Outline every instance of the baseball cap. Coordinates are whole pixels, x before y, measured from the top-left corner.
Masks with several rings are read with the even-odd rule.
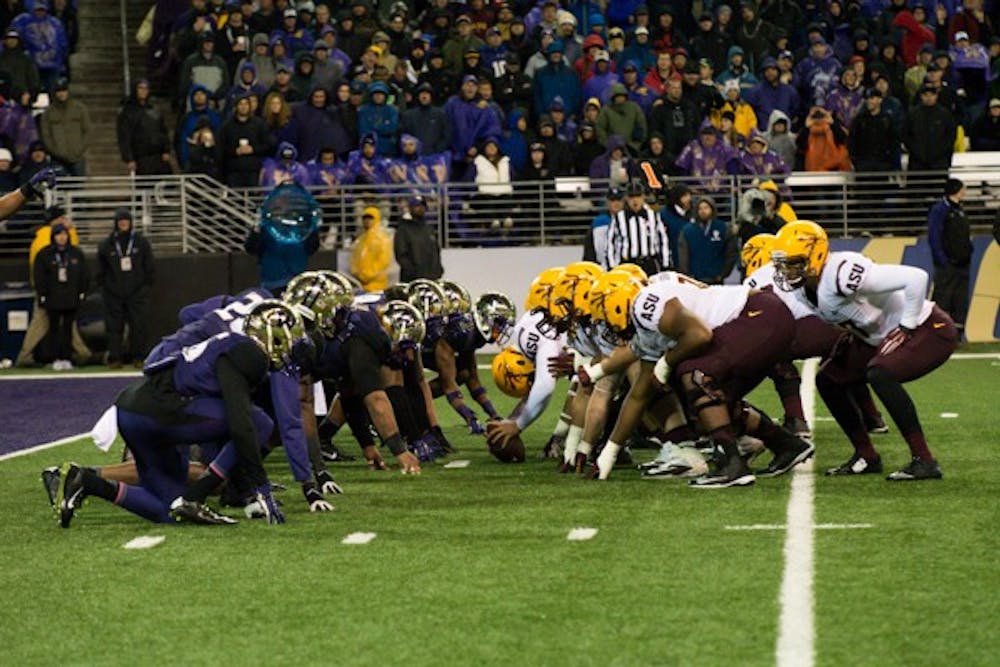
[[[419,195],[415,195],[410,197],[407,202],[410,207],[419,206],[426,206],[426,204],[423,196]]]
[[[613,187],[609,189],[607,195],[607,199],[612,200],[621,200],[624,195],[620,187]]]
[[[961,40],[970,40],[968,33],[965,31],[957,31],[954,36],[954,42],[958,43],[957,42]]]
[[[874,87],[870,87],[865,90],[864,95],[865,99],[876,97],[882,98],[883,96],[882,92],[878,89]]]
[[[596,63],[598,61],[602,61],[609,62],[610,60],[610,56],[608,52],[603,49],[596,54],[594,59]]]
[[[564,102],[561,96],[555,96],[550,103],[549,108],[550,111],[554,110],[563,111],[565,110]]]
[[[592,97],[587,100],[585,104],[585,108],[589,106],[594,106],[601,109],[601,103],[597,97]]]
[[[643,26],[639,26],[635,31],[636,36],[637,35],[649,35],[649,31],[647,27]]]
[[[619,27],[614,27],[609,30],[608,35],[609,39],[618,37],[620,38],[624,38],[625,34],[623,29]]]
[[[989,108],[1000,107],[1000,98],[991,98],[988,104]]]
[[[8,28],[5,33],[5,38],[15,38],[20,39],[20,34],[18,30],[13,28]]]
[[[5,148],[0,148],[0,161],[5,160],[9,162],[13,162],[13,157],[11,151]]]
[[[470,82],[478,84],[478,79],[475,75],[467,74],[462,79],[462,83],[463,85]]]
[[[778,53],[777,59],[785,59],[792,60],[795,58],[790,50],[784,50]]]
[[[285,9],[283,13],[283,18],[297,18],[297,12],[294,8],[290,7]]]
[[[545,144],[541,142],[533,142],[530,146],[530,151],[540,151],[545,152]]]

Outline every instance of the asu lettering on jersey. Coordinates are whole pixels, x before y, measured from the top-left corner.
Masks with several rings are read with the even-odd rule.
[[[840,326],[870,345],[879,346],[884,338],[907,318],[913,320],[908,324],[913,328],[921,324],[930,316],[934,304],[920,295],[909,300],[904,293],[908,278],[899,274],[912,268],[892,265],[879,265],[860,253],[848,252],[833,252],[829,257],[820,277],[816,292],[816,303],[811,302],[803,288],[792,293],[800,303],[808,307],[824,321]],[[886,285],[896,288],[886,290]]]
[[[547,405],[557,383],[548,371],[549,361],[560,353],[566,344],[565,335],[561,334],[556,338],[551,338],[543,334],[539,329],[539,325],[543,320],[544,315],[540,312],[526,312],[520,316],[513,328],[511,339],[511,344],[535,364],[535,372],[531,389],[525,400],[525,407],[515,421],[522,431],[541,415]]]
[[[769,261],[744,280],[743,284],[751,289],[758,290],[769,290],[781,299],[796,320],[803,319],[814,315],[813,307],[802,303],[794,293],[786,292],[776,287],[774,283],[775,267]]]
[[[745,306],[751,288],[744,285],[717,285],[709,286],[682,274],[668,271],[656,274],[649,285],[639,292],[632,306],[631,320],[637,332],[630,347],[641,359],[649,361],[657,359],[676,345],[676,341],[661,333],[658,326],[666,304],[673,299],[677,299],[683,307],[692,312],[710,328],[714,329],[738,317]]]

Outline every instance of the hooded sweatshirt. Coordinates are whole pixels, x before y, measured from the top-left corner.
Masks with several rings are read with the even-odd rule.
[[[388,104],[389,88],[384,82],[376,81],[368,87],[369,100],[358,109],[358,132],[362,135],[373,133],[377,136],[379,154],[392,157],[397,151],[397,144],[400,122],[399,112],[396,107]],[[381,104],[375,102],[372,98],[375,93],[382,93],[385,97]]]
[[[126,210],[116,212],[111,233],[97,246],[98,265],[97,282],[107,299],[127,299],[147,291],[154,281],[155,273],[152,249],[147,239],[139,232],[133,229],[131,216]],[[130,222],[128,230],[123,232],[118,230],[117,219],[126,215]]]
[[[207,104],[211,97],[211,91],[196,83],[191,89],[188,96],[188,104],[189,110],[181,118],[179,122],[176,135],[178,155],[181,166],[187,165],[189,157],[189,144],[187,140],[191,137],[197,127],[200,118],[205,117],[214,134],[218,135],[222,122],[220,115]],[[201,108],[196,108],[194,100],[194,94],[199,91],[203,92],[207,95],[205,104]]]
[[[633,151],[638,152],[647,136],[647,122],[644,114],[638,104],[629,100],[624,85],[616,83],[610,87],[611,102],[602,108],[596,122],[598,141],[606,143],[611,135],[617,135],[623,138]]]
[[[374,220],[369,229],[363,231],[358,238],[352,251],[350,262],[350,273],[359,281],[366,292],[383,291],[388,285],[388,272],[393,258],[392,239],[382,226],[381,213],[377,207],[366,207],[363,212],[362,216],[372,216]]]
[[[262,164],[260,179],[260,183],[262,187],[272,188],[282,183],[289,182],[295,182],[307,187],[310,183],[311,179],[308,169],[301,162],[297,161],[298,151],[292,143],[282,141],[278,146],[274,157],[265,159]],[[291,151],[291,159],[283,158],[283,152]]]
[[[269,89],[274,83],[275,71],[275,62],[269,53],[264,55],[257,55],[255,50],[257,45],[262,44],[269,44],[268,36],[262,33],[258,33],[253,36],[251,54],[240,61],[234,79],[234,84],[239,83],[239,73],[244,65],[248,63],[252,64],[255,69],[259,83],[265,90]]]
[[[770,149],[777,153],[791,169],[795,164],[796,148],[795,143],[796,135],[791,132],[791,123],[787,114],[780,110],[776,109],[769,115],[766,132],[762,133],[768,144]],[[782,133],[774,133],[774,125],[780,119],[786,122],[786,131]]]
[[[87,149],[90,127],[90,119],[86,106],[73,98],[61,103],[54,94],[49,106],[40,118],[39,127],[42,140],[53,158],[73,164],[82,160]]]
[[[709,284],[720,284],[734,267],[736,254],[735,239],[724,222],[718,218],[714,203],[709,197],[702,197],[695,201],[692,208],[695,213],[695,219],[683,228],[679,237],[678,259],[680,271],[696,279]],[[711,206],[712,212],[708,220],[701,220],[696,214],[702,202],[706,202]]]

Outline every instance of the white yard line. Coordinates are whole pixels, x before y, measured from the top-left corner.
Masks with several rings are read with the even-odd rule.
[[[780,609],[779,629],[776,646],[776,662],[779,667],[812,667],[815,659],[815,637],[813,584],[814,572],[814,490],[813,459],[796,467],[793,476],[786,520],[787,529],[784,547],[784,571],[779,599]],[[802,369],[801,396],[806,419],[810,425],[815,425],[816,373],[819,359],[814,358],[806,361]]]
[[[737,531],[771,531],[786,530],[786,524],[748,524],[744,525],[728,525],[724,526],[724,530]],[[825,523],[823,524],[816,524],[811,527],[816,530],[860,529],[874,528],[874,524],[866,523],[857,523],[841,524]]]
[[[46,443],[41,444],[25,449],[0,455],[0,461],[3,461],[34,453],[40,451],[60,446],[73,442],[85,437],[89,436],[89,432],[69,436]]]
[[[141,371],[134,371],[83,372],[57,373],[59,372],[48,373],[26,374],[0,374],[0,381],[43,380],[50,380],[57,379],[62,380],[85,379],[118,378],[137,378],[142,376]]]

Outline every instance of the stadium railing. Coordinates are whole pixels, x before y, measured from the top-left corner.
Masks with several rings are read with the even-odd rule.
[[[485,194],[473,183],[358,185],[310,188],[324,209],[323,241],[344,245],[358,233],[362,208],[376,204],[390,225],[396,225],[405,212],[406,200],[419,193],[427,200],[428,218],[435,226],[443,248],[521,245],[563,245],[580,243],[596,215],[604,210],[608,183],[579,177],[540,182],[515,182],[507,195]],[[259,188],[237,192],[204,175],[64,178],[46,203],[61,203],[78,228],[83,246],[91,248],[111,231],[114,210],[124,207],[131,210],[137,227],[147,235],[158,252],[226,252],[240,249],[247,227],[255,221],[257,208],[269,191]],[[966,180],[969,194],[964,205],[975,231],[987,231],[1000,203],[1000,160],[987,165],[981,160],[955,164],[949,172],[896,172],[862,173],[795,172],[781,186],[799,218],[819,221],[834,237],[924,234],[928,209],[940,196],[948,174]],[[673,178],[668,185],[685,182],[698,196],[711,195],[721,219],[734,221],[742,193],[756,183],[753,177],[722,176],[709,181],[697,178]],[[42,202],[23,209],[0,234],[0,256],[22,256],[42,215]]]

